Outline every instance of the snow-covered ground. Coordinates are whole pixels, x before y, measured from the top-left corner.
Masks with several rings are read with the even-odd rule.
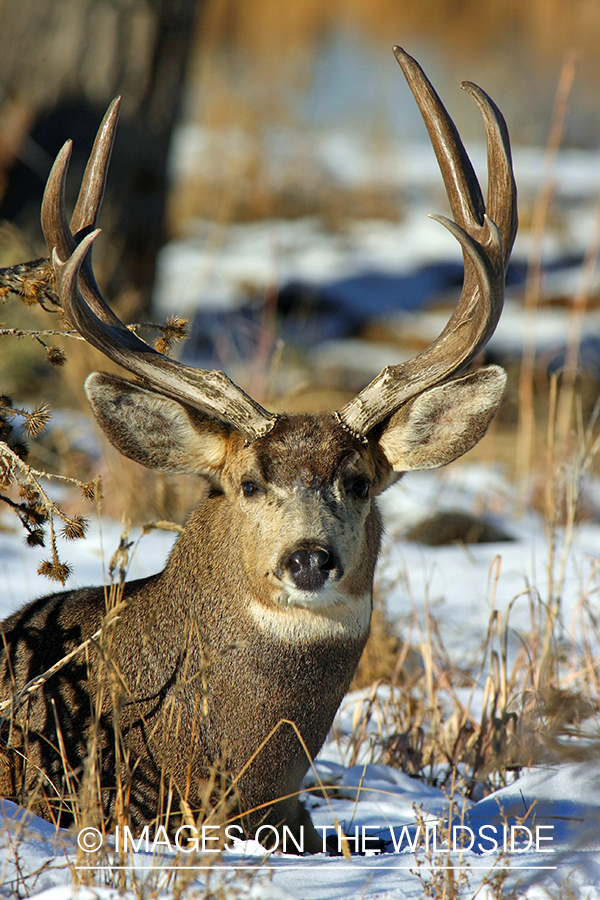
[[[408,348],[435,338],[447,320],[446,309],[426,308],[431,299],[449,301],[459,293],[462,263],[459,245],[428,213],[448,213],[441,177],[429,143],[414,141],[377,152],[358,135],[320,132],[306,142],[307,168],[316,170],[325,185],[333,180],[344,189],[389,189],[398,197],[399,221],[349,219],[336,228],[327,227],[319,218],[269,219],[247,223],[216,223],[201,219],[189,219],[184,234],[168,243],[159,255],[154,303],[163,316],[174,312],[194,318],[191,340],[183,351],[186,363],[228,368],[238,378],[261,344],[264,299],[279,295],[281,313],[272,339],[282,338],[285,347],[300,347],[305,367],[289,372],[298,359],[284,352],[275,390],[284,395],[300,380],[310,379],[336,387],[359,385],[375,376],[385,364],[399,362]],[[578,323],[569,324],[569,303],[582,291],[596,299],[600,286],[598,270],[584,284],[582,261],[598,241],[599,152],[563,149],[550,169],[540,148],[516,147],[513,154],[522,223],[513,252],[504,313],[488,348],[499,359],[520,357],[524,342],[536,338],[538,350],[555,368],[563,365],[566,342],[579,329],[582,335],[582,358],[586,367],[600,373],[600,311],[594,298]],[[216,161],[227,169],[226,154],[244,153],[243,136],[209,134],[193,126],[181,130],[173,168],[181,177],[196,164],[209,172]],[[541,285],[543,303],[534,319],[523,311],[526,262],[534,241],[530,226],[536,195],[547,180],[553,184],[554,197],[542,242],[544,269]],[[476,143],[467,147],[484,189],[487,180],[485,146]],[[278,144],[264,148],[274,186],[280,178],[281,134]],[[370,343],[360,336],[366,324],[377,322],[380,342]],[[234,332],[244,336],[241,346],[222,336]],[[386,328],[390,336],[387,344],[380,335]],[[350,353],[346,342],[350,336],[355,340]]]
[[[330,737],[306,782],[307,791],[320,780],[333,787],[328,801],[309,791],[307,800],[315,825],[331,829],[339,822],[348,834],[379,835],[387,847],[383,854],[351,857],[269,855],[250,841],[223,855],[210,876],[212,896],[247,897],[253,900],[379,898],[399,899],[435,895],[436,880],[451,874],[460,897],[493,898],[518,885],[516,896],[600,898],[600,765],[590,760],[531,770],[498,792],[454,810],[453,821],[473,843],[472,849],[447,849],[441,830],[450,802],[444,792],[376,761],[377,740],[387,735],[385,717],[368,731],[356,764],[349,765],[348,741],[368,695],[363,691],[346,697]],[[491,662],[481,659],[492,607],[510,620],[507,649],[509,661],[527,641],[533,601],[545,605],[549,588],[549,539],[540,518],[532,511],[515,520],[513,494],[499,471],[466,464],[435,472],[409,475],[381,499],[388,531],[378,574],[379,594],[401,627],[425,627],[426,616],[433,613],[452,664],[471,671],[481,663],[484,678]],[[426,214],[445,211],[440,176],[428,144],[414,145],[376,159],[355,142],[326,134],[313,148],[325,179],[335,178],[349,188],[379,181],[403,191],[409,199],[401,222],[348,222],[343,231],[329,232],[316,220],[270,221],[241,226],[194,222],[187,236],[166,246],[161,257],[156,307],[163,313],[234,308],[254,294],[295,281],[318,285],[365,274],[403,275],[426,264],[461,259],[453,239]],[[45,893],[48,900],[117,896],[118,873],[96,872],[94,891],[79,888],[87,861],[73,834],[62,832],[6,803],[0,811],[0,890],[7,896]],[[560,154],[555,174],[559,210],[544,238],[546,258],[584,254],[594,227],[596,196],[600,188],[599,154],[574,151]],[[592,519],[577,527],[570,546],[561,532],[556,535],[555,576],[564,564],[564,582],[559,621],[564,645],[582,642],[583,609],[597,616],[600,599],[600,525]],[[0,518],[0,618],[52,587],[34,572],[47,551],[26,549],[11,517]],[[407,527],[442,509],[486,514],[513,542],[433,548],[401,541]],[[85,542],[70,543],[61,553],[75,570],[66,587],[104,582],[109,559],[119,544],[120,525],[95,521]],[[175,893],[172,865],[191,865],[185,857],[138,852],[127,878],[136,878],[137,894],[131,886],[125,897]],[[152,573],[162,565],[175,536],[154,531],[142,537],[131,558],[130,578]],[[543,154],[534,148],[516,148],[515,164],[520,191],[529,208],[544,172]],[[497,349],[519,351],[526,330],[519,304],[509,301],[495,339]],[[209,135],[182,131],[175,168],[203,164]],[[542,344],[563,343],[567,330],[565,311],[547,310],[537,318]],[[579,266],[548,276],[546,294],[571,294],[577,289]],[[441,331],[443,313],[432,312],[405,326],[431,337]],[[397,360],[379,345],[370,347],[365,372]],[[524,229],[518,239],[514,258],[523,261],[531,244],[530,234]],[[208,874],[180,869],[202,896]],[[584,324],[586,336],[600,335],[600,317],[592,310]],[[476,145],[471,154],[478,173],[485,172],[485,148]],[[482,684],[477,685],[470,703],[473,712],[482,706]],[[358,359],[361,347],[345,343],[336,350]],[[330,359],[336,349],[331,343],[313,349]],[[429,822],[429,854],[416,839],[422,837]],[[592,508],[598,509],[598,490],[590,493]]]
[[[438,224],[428,219],[428,213],[448,213],[440,172],[429,142],[412,142],[376,154],[372,146],[361,146],[361,134],[318,132],[307,145],[310,161],[307,165],[318,170],[325,185],[333,181],[346,190],[384,186],[398,193],[398,221],[346,219],[337,230],[324,227],[316,218],[270,219],[245,224],[209,222],[201,219],[188,221],[187,234],[167,244],[159,255],[155,305],[162,312],[192,313],[200,309],[232,308],[247,300],[249,287],[254,295],[295,281],[315,286],[366,272],[401,275],[431,263],[462,259],[459,247],[450,235]],[[525,261],[531,246],[529,218],[538,191],[548,178],[552,182],[554,201],[543,239],[544,261],[548,263],[562,257],[583,255],[595,231],[596,203],[600,188],[600,152],[563,149],[549,169],[542,149],[535,147],[515,147],[512,154],[521,212],[525,217],[513,253],[513,260]],[[237,141],[191,126],[179,132],[172,165],[179,178],[195,168],[210,176],[212,161],[227,169],[224,157],[233,147],[245,147],[242,134]],[[577,286],[579,268],[575,265],[547,276],[547,294],[572,293]],[[487,184],[486,149],[482,143],[466,147],[483,187]],[[278,169],[272,148],[265,148],[266,164]],[[287,165],[293,170],[293,155],[290,147]],[[270,178],[276,188],[279,179],[274,172]]]
[[[347,767],[346,743],[369,691],[347,696],[330,737],[305,785],[309,788],[321,782],[333,786],[327,801],[310,793],[307,800],[315,823],[332,834],[337,823],[351,836],[378,836],[386,843],[386,853],[350,857],[269,855],[253,843],[240,844],[222,856],[210,876],[213,890],[220,879],[229,886],[224,896],[276,900],[287,898],[416,898],[451,868],[461,897],[472,897],[482,883],[478,897],[496,897],[490,881],[506,878],[505,890],[520,883],[517,895],[532,898],[557,896],[568,887],[574,898],[600,898],[600,766],[594,761],[538,768],[522,774],[519,780],[473,804],[456,799],[453,820],[456,850],[448,852],[442,827],[448,808],[447,794],[391,767],[371,762],[370,741],[364,740],[358,764]],[[492,599],[496,610],[511,611],[511,642],[526,640],[530,610],[527,588],[534,584],[543,599],[548,573],[548,543],[541,520],[532,512],[516,522],[513,516],[514,496],[500,474],[483,466],[456,465],[437,472],[409,475],[382,498],[388,532],[377,579],[390,614],[403,623],[416,617],[424,629],[426,613],[435,613],[451,662],[469,669],[480,654],[488,628]],[[24,823],[22,812],[7,802],[2,813],[0,880],[6,895],[43,892],[54,900],[73,895],[87,857],[77,849],[73,833],[55,833],[49,824],[33,818]],[[567,563],[561,610],[563,633],[578,641],[577,611],[583,603],[597,611],[600,588],[600,525],[587,522],[576,531]],[[401,541],[403,530],[439,509],[482,512],[515,538],[512,542],[434,548]],[[21,532],[9,530],[13,522],[5,516],[0,534],[0,616],[49,589],[48,582],[32,574],[43,551],[24,549]],[[102,582],[109,558],[117,546],[121,529],[114,523],[93,524],[88,541],[69,544],[67,557],[75,571],[68,585]],[[207,865],[206,857],[193,861],[152,846],[137,853],[128,877],[152,880],[153,889],[166,894],[173,890],[172,865]],[[141,538],[131,560],[131,577],[156,571],[166,556],[174,536],[155,531]],[[110,896],[105,884],[117,885],[117,872],[97,872],[94,892],[77,896]],[[185,872],[201,896],[207,871]],[[560,561],[563,535],[558,533],[556,558]],[[426,823],[430,853],[423,849]],[[492,572],[500,572],[492,593]],[[375,729],[385,735],[384,721]]]

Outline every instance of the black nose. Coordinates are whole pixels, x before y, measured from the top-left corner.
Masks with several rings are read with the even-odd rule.
[[[299,548],[290,554],[287,566],[289,572],[296,587],[302,590],[313,591],[319,590],[326,582],[331,571],[335,566],[331,553],[324,548],[319,547],[315,548]]]

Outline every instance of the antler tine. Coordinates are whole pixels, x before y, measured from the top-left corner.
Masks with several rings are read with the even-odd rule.
[[[60,259],[67,259],[87,231],[95,227],[102,202],[107,171],[113,146],[121,98],[116,98],[111,104],[99,128],[84,174],[75,210],[69,226],[65,210],[65,188],[72,147],[72,141],[66,142],[53,164],[44,193],[41,211],[41,223],[50,256],[56,247]],[[84,262],[81,273],[81,288],[86,301],[101,320],[118,328],[120,321],[105,302],[97,286],[89,255]]]
[[[56,248],[61,258],[66,259],[74,250],[76,242],[71,232],[66,215],[64,199],[66,178],[72,149],[72,141],[66,141],[56,158],[49,175],[44,192],[41,209],[41,223],[49,254]]]
[[[120,109],[121,98],[117,97],[111,102],[97,132],[93,147],[87,163],[75,208],[70,223],[71,230],[75,234],[85,228],[91,230],[96,228],[98,216],[101,206],[106,183],[106,177],[115,138]]]
[[[502,238],[505,272],[508,265],[518,228],[517,197],[516,185],[512,168],[510,140],[505,120],[500,110],[486,92],[472,82],[463,82],[460,87],[471,95],[478,105],[484,121],[487,140],[487,166],[489,174],[487,196],[487,213],[497,225]]]
[[[41,213],[42,226],[50,254],[55,246],[64,258],[71,253],[77,242],[72,235],[86,228],[90,230],[95,228],[103,197],[108,166],[113,147],[120,106],[120,98],[116,97],[111,103],[98,130],[85,170],[75,209],[72,216],[70,226],[67,221],[64,204],[65,183],[72,149],[72,141],[67,141],[55,160],[45,189]]]
[[[418,63],[400,47],[394,47],[393,51],[416,101],[429,134],[442,176],[455,222],[466,230],[482,225],[485,208],[483,197],[478,180],[455,125],[439,97]]]
[[[393,49],[419,106],[430,136],[442,174],[455,222],[436,216],[432,216],[450,230],[462,246],[465,272],[462,292],[453,314],[438,338],[416,358],[400,365],[387,367],[361,392],[336,414],[342,424],[358,436],[364,436],[375,426],[389,417],[406,401],[450,377],[470,362],[488,341],[496,327],[503,305],[505,270],[517,228],[516,191],[512,170],[509,139],[504,119],[485,93],[472,84],[463,85],[478,103],[484,119],[488,144],[489,183],[487,215],[479,184],[456,128],[436,93],[416,61],[398,47]]]
[[[267,433],[277,421],[277,415],[270,413],[252,399],[223,373],[218,371],[196,369],[183,365],[156,351],[135,335],[114,315],[114,324],[103,322],[85,301],[79,288],[80,269],[100,231],[96,230],[82,239],[65,263],[60,260],[56,248],[52,254],[58,293],[69,320],[87,341],[110,359],[146,381],[153,390],[181,401],[192,407],[228,423],[243,432],[250,441]]]

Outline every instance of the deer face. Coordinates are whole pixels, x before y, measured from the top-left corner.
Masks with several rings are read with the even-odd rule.
[[[392,470],[375,442],[365,445],[342,428],[331,415],[282,417],[271,432],[238,452],[222,474],[223,490],[242,522],[240,541],[246,572],[259,580],[255,587],[268,595],[269,601],[280,607],[300,607],[323,610],[340,604],[348,598],[369,595],[373,569],[379,546],[380,528],[375,498],[390,481]]]

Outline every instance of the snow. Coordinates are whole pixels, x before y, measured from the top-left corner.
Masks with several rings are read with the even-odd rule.
[[[213,895],[252,900],[418,898],[451,865],[459,896],[490,900],[498,895],[489,882],[492,876],[506,875],[505,889],[532,900],[564,893],[579,899],[600,900],[600,765],[592,759],[535,768],[476,803],[456,797],[453,822],[469,827],[477,837],[472,849],[459,851],[444,846],[443,824],[449,815],[449,793],[380,762],[381,742],[392,735],[385,712],[399,688],[381,687],[347,695],[330,736],[304,785],[314,825],[334,831],[337,822],[350,834],[379,836],[387,845],[384,854],[345,857],[267,854],[257,842],[238,842],[216,862],[210,876]],[[600,591],[600,525],[594,521],[578,524],[571,543],[560,529],[555,535],[555,570],[549,571],[550,540],[541,517],[531,511],[515,519],[515,496],[500,470],[467,463],[436,472],[410,474],[381,498],[387,533],[378,573],[378,588],[390,615],[406,628],[434,613],[450,661],[482,675],[462,699],[476,716],[482,709],[483,682],[492,662],[482,654],[493,609],[508,620],[508,663],[527,641],[533,609],[546,604],[551,584],[564,561],[564,584],[558,626],[565,647],[593,640],[580,613],[584,606],[597,616]],[[461,259],[457,243],[426,213],[444,211],[439,172],[429,145],[413,143],[375,153],[359,136],[324,131],[316,140],[306,140],[322,178],[350,187],[379,183],[403,191],[410,201],[401,222],[363,221],[332,233],[315,219],[271,220],[246,225],[194,222],[186,236],[166,245],[160,257],[156,304],[159,314],[195,312],[198,308],[234,309],[254,293],[298,280],[315,285],[369,273],[402,274],[431,262]],[[192,864],[172,853],[135,852],[123,894],[116,871],[96,871],[94,889],[81,886],[86,860],[72,832],[60,831],[5,800],[0,809],[0,896],[39,896],[51,900],[174,895],[174,882],[166,866]],[[561,226],[548,230],[544,240],[545,257],[568,253],[583,255],[592,230],[600,178],[600,156],[597,152],[561,151],[555,174]],[[11,517],[0,518],[0,618],[54,587],[34,572],[48,551],[25,548]],[[442,509],[484,514],[515,539],[495,544],[431,547],[404,542],[401,537],[411,525]],[[61,554],[74,568],[66,587],[103,583],[122,530],[120,523],[93,520],[87,540],[61,546]],[[173,163],[178,172],[238,165],[247,151],[242,133],[214,135],[191,128],[181,132]],[[316,346],[313,360],[358,357],[365,373],[402,358],[397,348],[343,342]],[[163,565],[175,537],[156,530],[136,540],[128,577],[149,575]],[[527,327],[522,308],[510,295],[491,349],[519,354]],[[532,202],[545,166],[541,149],[516,147],[513,155],[521,196]],[[537,325],[539,344],[545,348],[565,339],[565,312],[553,309],[539,312]],[[429,338],[438,334],[448,315],[432,311],[415,318],[404,312],[398,326]],[[545,290],[549,294],[574,293],[579,267],[548,275]],[[286,134],[282,132],[269,138],[274,182],[285,177]],[[408,847],[426,828],[440,827],[434,854]],[[586,335],[600,336],[600,313],[591,310],[584,323]],[[367,738],[355,755],[350,738],[362,718]],[[529,232],[520,233],[514,258],[524,260],[532,239]],[[469,149],[477,171],[485,172],[485,149],[479,144]],[[513,849],[503,853],[504,830],[519,826]],[[600,504],[600,486],[591,482],[586,488],[593,508]],[[195,888],[202,897],[207,872],[198,870]],[[327,801],[314,790],[321,783],[330,786]],[[498,838],[500,848],[488,853],[490,833]]]
[[[154,303],[161,315],[176,310],[185,316],[201,308],[232,309],[247,300],[248,286],[260,294],[273,284],[281,286],[296,281],[314,285],[371,271],[392,274],[409,270],[432,261],[458,258],[452,240],[438,224],[428,218],[429,207],[412,208],[402,223],[373,220],[349,223],[342,233],[329,232],[315,219],[310,217],[291,220],[270,219],[248,224],[221,225],[196,219],[187,237],[169,243],[160,251]]]
[[[404,274],[434,261],[461,260],[460,248],[440,225],[428,219],[428,213],[448,213],[440,174],[430,144],[413,140],[382,148],[375,146],[361,133],[318,131],[306,141],[306,153],[323,184],[335,182],[347,189],[384,186],[398,193],[399,222],[373,220],[345,222],[341,231],[330,231],[312,217],[289,220],[270,219],[248,224],[224,224],[192,219],[187,234],[168,243],[160,253],[154,303],[163,315],[174,311],[187,315],[197,310],[233,308],[246,300],[248,284],[259,294],[273,285],[282,287],[291,282],[319,284],[366,272]],[[544,260],[549,261],[567,253],[583,256],[595,226],[596,199],[600,190],[600,154],[595,150],[561,149],[552,172],[547,172],[543,150],[537,147],[513,147],[513,159],[521,212],[530,210],[544,178],[549,174],[554,188],[553,216],[543,234]],[[193,125],[180,129],[173,155],[173,173],[182,178],[200,170],[209,180],[228,166],[227,155],[244,154],[244,135],[240,132],[210,132]],[[290,173],[296,173],[295,148],[298,137],[279,132],[278,142],[270,141],[265,149],[265,165],[279,172],[282,156],[287,157]],[[551,275],[545,289],[549,297],[571,289],[579,274],[577,267],[571,273]],[[484,143],[470,143],[467,149],[483,186],[486,181],[486,151]],[[531,247],[532,235],[526,224],[519,232],[512,259],[524,261]],[[273,188],[282,179],[271,173]]]
[[[444,825],[449,806],[448,793],[374,760],[381,733],[385,736],[385,716],[367,723],[373,740],[363,742],[358,762],[348,766],[348,740],[373,693],[371,688],[345,698],[331,736],[306,780],[307,801],[314,823],[334,835],[337,824],[351,837],[380,837],[386,844],[385,854],[345,857],[272,855],[254,842],[238,842],[220,858],[210,878],[226,882],[230,897],[319,900],[354,897],[397,899],[423,896],[423,885],[448,870],[430,867],[453,865],[461,897],[470,897],[493,871],[506,875],[505,889],[520,884],[516,895],[533,900],[568,884],[575,898],[600,898],[600,765],[592,760],[530,769],[513,783],[475,803],[455,797],[456,851],[446,848]],[[527,633],[530,612],[526,586],[533,585],[544,595],[549,545],[540,519],[532,512],[519,521],[513,517],[514,495],[499,471],[480,465],[462,465],[435,472],[410,474],[381,498],[388,531],[378,576],[391,614],[407,621],[415,614],[423,624],[426,611],[434,609],[451,660],[464,663],[477,660],[487,632],[492,600],[492,571],[499,558],[493,608],[510,612],[514,642]],[[4,893],[11,894],[29,873],[28,890],[35,896],[56,899],[117,896],[107,886],[94,888],[93,894],[75,887],[87,858],[77,850],[76,838],[6,802],[1,810],[0,861]],[[412,524],[437,509],[487,510],[516,540],[489,545],[430,547],[402,542],[399,536]],[[588,522],[578,528],[569,557],[561,613],[563,628],[568,633],[581,599],[598,608],[600,525]],[[48,590],[48,582],[33,575],[37,551],[23,548],[21,533],[4,530],[0,532],[0,577],[3,586],[0,615],[4,616],[25,600]],[[95,522],[86,541],[69,544],[69,560],[75,567],[72,585],[103,581],[108,559],[117,546],[121,529],[117,523]],[[164,857],[139,849],[128,877],[140,880],[152,878],[159,894],[168,895],[172,888],[165,865],[206,865],[206,858],[192,861],[167,853]],[[151,572],[165,559],[174,535],[154,531],[140,539],[132,555],[131,578]],[[458,826],[468,826],[475,837],[473,849],[460,850],[460,837],[472,834]],[[98,885],[118,885],[116,872],[98,875]],[[382,687],[376,692],[381,711],[394,688]],[[436,827],[435,852],[427,854],[423,847],[426,823],[431,847]],[[314,791],[319,783],[330,786],[328,801]],[[478,897],[494,897],[489,884],[481,888]],[[197,889],[201,890],[206,871],[197,871]],[[520,826],[513,836],[514,849],[510,852],[511,826]],[[408,846],[420,837],[415,853]],[[508,841],[509,852],[502,853],[503,840]],[[489,853],[494,837],[499,849]]]

